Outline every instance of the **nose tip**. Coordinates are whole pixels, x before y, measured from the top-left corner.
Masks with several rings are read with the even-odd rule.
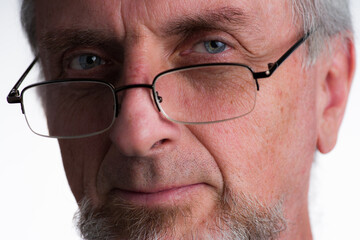
[[[171,122],[164,118],[155,106],[151,94],[151,85],[143,84],[138,84],[136,85],[132,85],[122,88],[121,95],[119,99],[119,103],[118,116],[115,121],[114,125],[111,130],[110,137],[113,143],[124,156],[135,157],[145,156],[156,150],[162,149],[166,146],[171,146],[179,136],[179,130],[177,124]]]

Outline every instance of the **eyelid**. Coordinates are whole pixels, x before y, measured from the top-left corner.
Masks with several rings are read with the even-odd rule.
[[[109,54],[106,50],[104,51],[100,49],[93,48],[87,47],[79,48],[69,50],[64,53],[62,57],[61,64],[60,73],[58,78],[72,78],[72,79],[76,78],[97,79],[108,79],[105,81],[112,81],[112,76],[117,76],[118,72],[121,71],[120,63]],[[96,56],[100,58],[104,61],[104,64],[98,65],[94,67],[87,69],[75,69],[71,67],[71,60],[78,58],[82,55],[87,55],[87,54]]]
[[[194,46],[192,49],[196,51],[193,52],[208,54],[219,54],[223,53],[229,49],[230,48],[227,43],[221,41],[215,40],[209,40],[207,41],[203,41],[196,44]],[[225,45],[225,49],[222,51],[218,53],[211,53],[207,52],[205,45],[205,43],[210,42],[212,41],[215,42],[219,42],[224,44]],[[201,48],[205,48],[203,49],[204,51],[201,50]]]
[[[92,69],[100,66],[106,64],[106,62],[100,57],[94,54],[81,54],[76,56],[71,59],[69,64],[69,68],[73,70],[85,71],[90,70]],[[100,65],[96,65],[97,63],[93,64],[97,66],[86,68],[83,69],[83,66],[81,66],[82,61],[87,60],[85,59],[80,59],[83,57],[94,57],[97,59],[93,60],[93,62],[97,62],[94,60],[98,60],[99,61],[98,64]],[[91,63],[87,63],[90,65],[91,65]]]
[[[232,36],[226,33],[207,33],[203,34],[199,34],[197,37],[196,35],[191,37],[189,41],[192,42],[196,42],[192,44],[190,44],[190,47],[180,52],[180,55],[186,55],[191,53],[200,54],[205,54],[210,55],[210,53],[193,51],[199,45],[203,44],[208,41],[216,41],[224,43],[226,45],[226,49],[222,52],[217,54],[218,55],[226,52],[230,50],[230,49],[234,49],[235,45],[237,41],[234,39],[230,39],[233,37]],[[231,37],[225,37],[221,35],[228,35]]]
[[[76,72],[76,69],[71,69],[70,66],[71,63],[74,59],[79,57],[83,55],[93,55],[98,57],[104,61],[107,66],[111,62],[109,58],[104,55],[106,54],[101,53],[101,51],[94,49],[88,48],[84,48],[82,49],[78,49],[69,51],[64,54],[63,60],[63,64],[64,70],[75,70]]]

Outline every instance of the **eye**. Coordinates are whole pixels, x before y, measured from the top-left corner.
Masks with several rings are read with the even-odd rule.
[[[228,48],[227,44],[223,43],[224,42],[213,40],[209,40],[211,41],[206,41],[199,43],[194,47],[194,51],[201,53],[205,53],[216,54],[223,52],[228,49]]]
[[[71,69],[80,70],[88,70],[104,64],[106,62],[99,57],[95,55],[89,54],[84,54],[76,57],[70,62],[70,67]]]

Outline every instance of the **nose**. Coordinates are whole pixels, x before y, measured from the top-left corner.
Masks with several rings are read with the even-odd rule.
[[[119,101],[118,115],[111,130],[110,136],[111,140],[121,154],[130,157],[142,157],[147,156],[153,152],[174,147],[180,135],[179,126],[163,117],[155,105],[152,97],[150,85],[142,84],[137,84],[129,88],[117,92]]]

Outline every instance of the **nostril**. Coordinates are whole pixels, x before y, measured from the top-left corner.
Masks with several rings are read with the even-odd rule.
[[[153,149],[158,147],[164,144],[169,140],[167,139],[163,139],[159,141],[158,141],[154,144],[152,145],[151,149]]]

